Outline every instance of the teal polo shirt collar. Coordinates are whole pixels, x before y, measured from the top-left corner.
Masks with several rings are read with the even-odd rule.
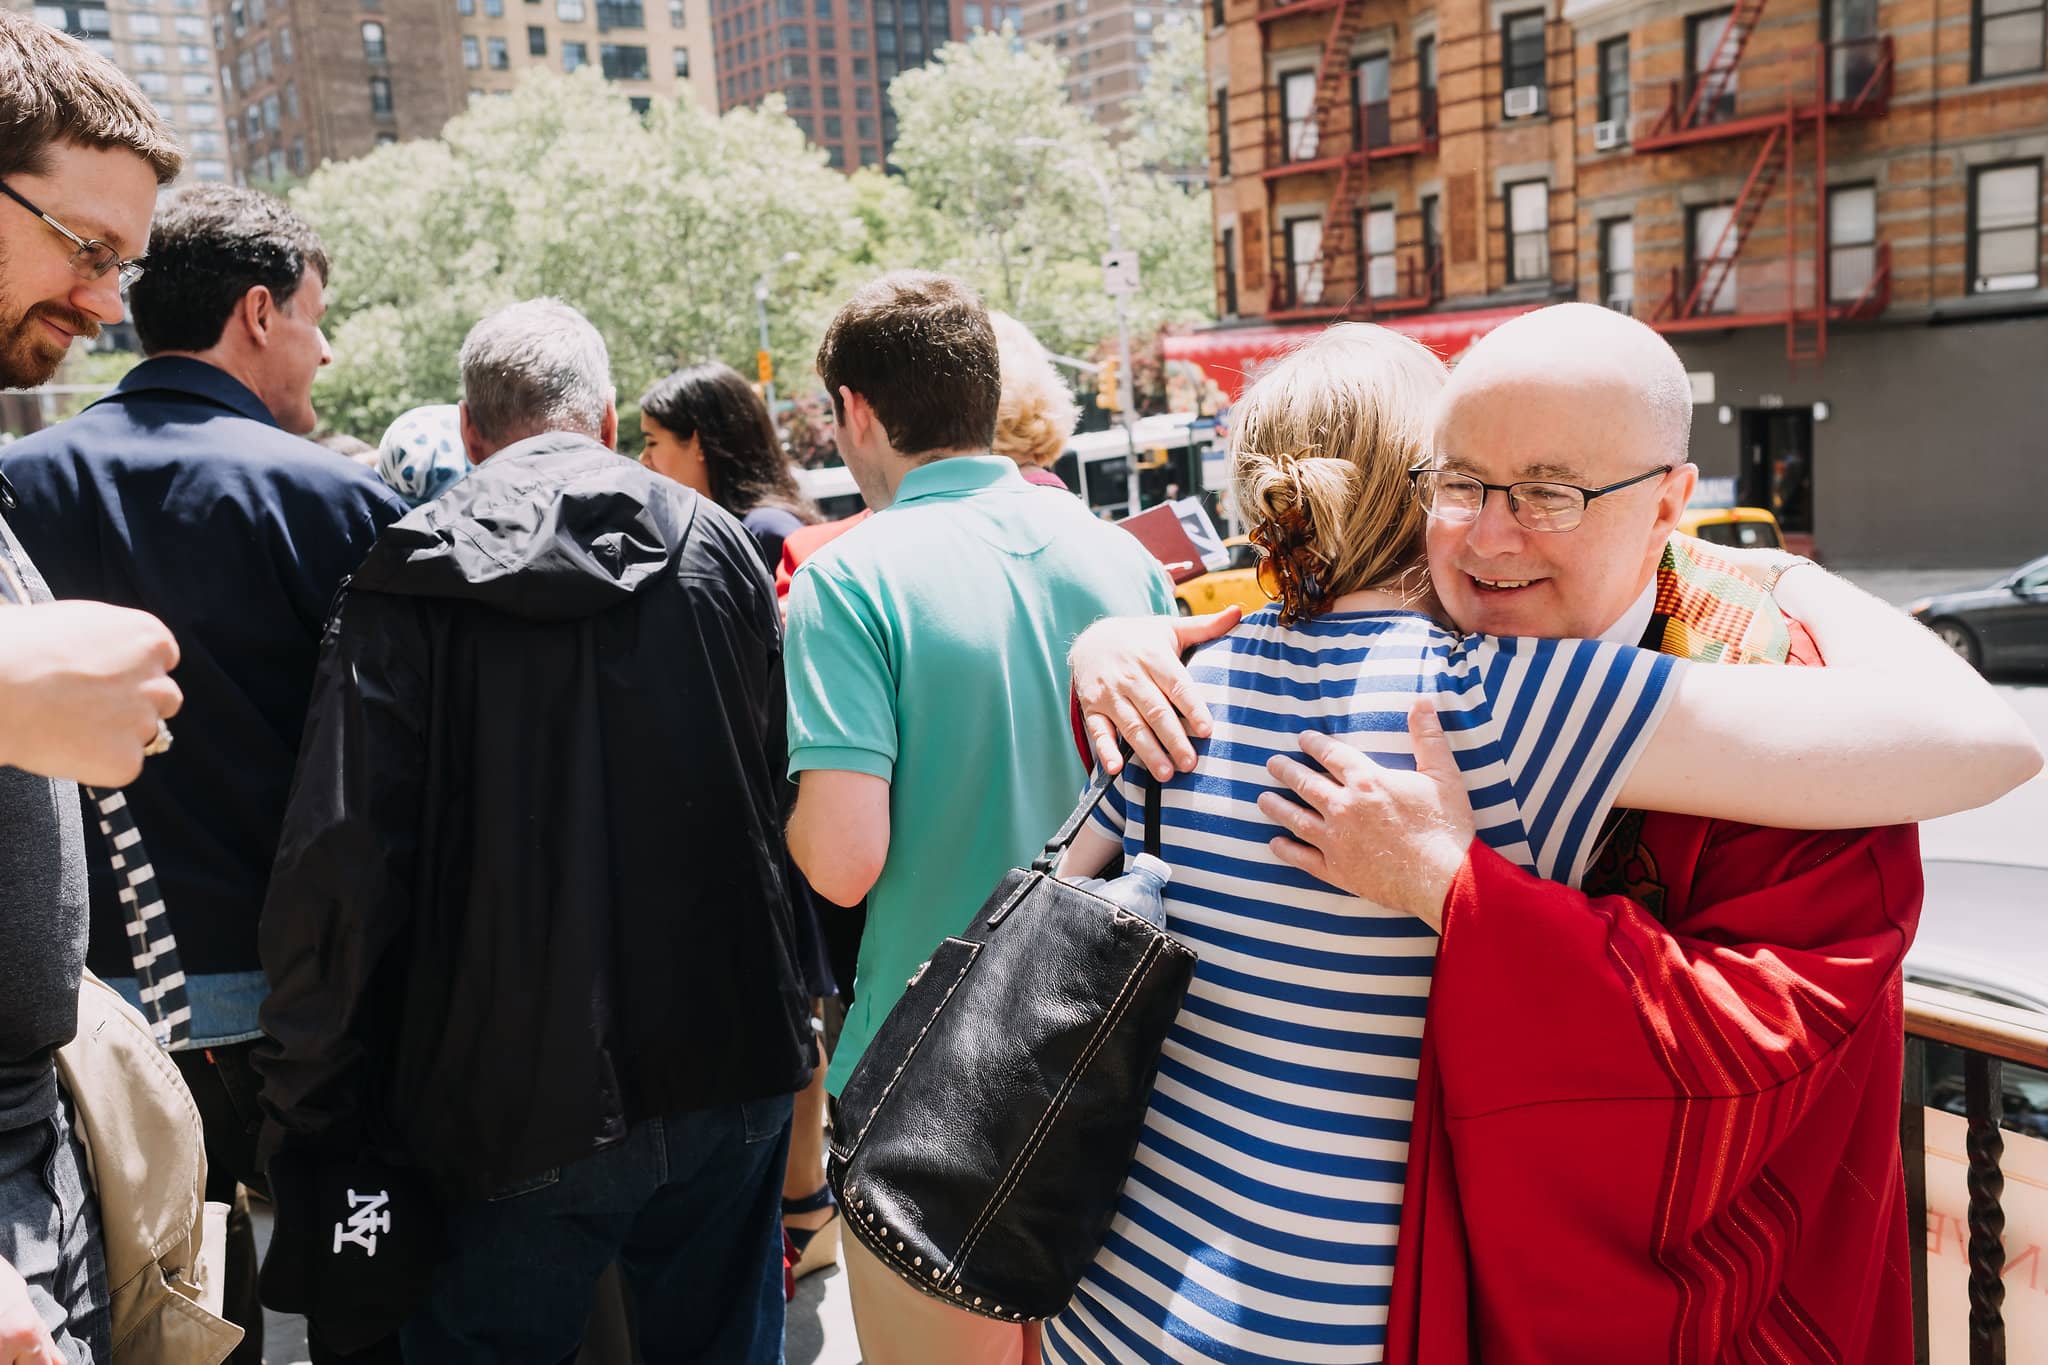
[[[1005,485],[1027,486],[1016,463],[1007,456],[987,455],[946,457],[917,466],[905,474],[898,486],[892,507],[899,507],[918,500],[966,495]]]

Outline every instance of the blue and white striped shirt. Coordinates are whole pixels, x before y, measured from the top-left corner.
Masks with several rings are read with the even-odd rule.
[[[1299,757],[1299,734],[1314,727],[1340,736],[1390,769],[1414,767],[1405,714],[1416,693],[1432,693],[1470,791],[1480,837],[1510,860],[1550,878],[1577,883],[1613,799],[1674,688],[1675,660],[1626,646],[1596,642],[1456,637],[1416,613],[1335,613],[1284,628],[1270,608],[1198,654],[1190,671],[1216,722],[1194,773],[1178,776],[1162,792],[1162,854],[1175,870],[1165,895],[1170,929],[1200,954],[1192,986],[1165,1048],[1142,1139],[1106,1244],[1067,1310],[1045,1326],[1044,1356],[1053,1365],[1202,1361],[1343,1365],[1381,1360],[1420,1041],[1437,939],[1419,920],[1354,899],[1275,860],[1266,842],[1279,831],[1256,810],[1257,794],[1274,788],[1263,764],[1275,752]],[[1093,817],[1135,852],[1142,790],[1127,776]]]

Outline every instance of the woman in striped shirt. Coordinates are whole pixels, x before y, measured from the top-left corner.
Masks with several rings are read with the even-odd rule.
[[[1740,818],[1746,789],[1777,824],[1860,824],[1853,790],[1797,792],[1804,818],[1785,821],[1788,752],[1717,753],[1713,780],[1669,756],[1691,727],[1659,722],[1723,705],[1812,704],[1815,670],[1701,669],[1680,694],[1682,662],[1613,642],[1461,637],[1432,621],[1421,521],[1405,472],[1428,459],[1428,410],[1445,371],[1423,346],[1380,328],[1343,324],[1285,360],[1246,394],[1233,435],[1236,494],[1278,579],[1279,601],[1194,656],[1191,679],[1215,721],[1193,771],[1164,784],[1160,851],[1174,871],[1166,896],[1169,928],[1200,955],[1193,984],[1165,1049],[1144,1132],[1106,1243],[1067,1311],[1043,1326],[1044,1359],[1066,1365],[1189,1360],[1344,1365],[1381,1359],[1418,1054],[1437,938],[1420,920],[1349,897],[1276,860],[1268,843],[1279,830],[1257,810],[1269,756],[1297,754],[1304,730],[1335,733],[1388,767],[1411,767],[1410,703],[1432,698],[1470,792],[1480,838],[1514,862],[1560,882],[1577,883],[1613,804]],[[1142,809],[1142,773],[1130,764],[1061,869],[1085,874],[1139,845],[1124,812]],[[1838,742],[1818,716],[1809,741],[1817,756]]]

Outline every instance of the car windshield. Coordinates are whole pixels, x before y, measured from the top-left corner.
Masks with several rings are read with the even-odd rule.
[[[1709,521],[1702,524],[1696,532],[1699,539],[1713,544],[1743,548],[1782,548],[1782,542],[1773,523],[1758,521],[1733,521],[1719,522]]]

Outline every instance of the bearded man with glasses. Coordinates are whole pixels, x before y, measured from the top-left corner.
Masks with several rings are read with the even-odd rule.
[[[1667,814],[1615,813],[1581,888],[1541,881],[1475,841],[1471,805],[1449,752],[1417,735],[1415,772],[1384,770],[1342,742],[1311,732],[1301,746],[1321,771],[1281,754],[1266,763],[1278,791],[1260,798],[1280,860],[1347,892],[1442,925],[1419,1061],[1384,1354],[1386,1362],[1783,1359],[1905,1363],[1914,1349],[1898,1107],[1903,1066],[1901,963],[1920,913],[1921,875],[1915,826],[1810,834]],[[1435,407],[1436,459],[1413,471],[1437,612],[1472,634],[1624,641],[1703,662],[1820,664],[1810,636],[1775,601],[1778,578],[1806,561],[1709,547],[1673,534],[1698,475],[1688,458],[1694,409],[1683,364],[1643,323],[1592,305],[1564,304],[1526,314],[1481,339],[1455,368]],[[1174,652],[1234,625],[1235,611],[1210,620],[1103,622],[1079,639],[1072,657],[1075,692],[1099,757],[1114,725],[1162,777],[1196,763],[1186,732],[1210,728]]]

